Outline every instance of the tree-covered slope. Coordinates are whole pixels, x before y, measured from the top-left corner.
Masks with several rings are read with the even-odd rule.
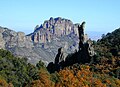
[[[120,54],[119,55],[120,49],[120,28],[118,29],[117,29],[111,33],[107,33],[107,34],[102,36],[102,39],[98,41],[99,44],[103,46],[107,47],[107,48],[110,52],[110,54],[111,52],[113,56],[119,56]]]
[[[0,87],[2,86],[3,87],[7,87],[6,85],[7,83],[11,84],[10,83],[14,85],[15,87],[19,87],[24,86],[24,85],[29,83],[33,80],[35,80],[39,78],[38,73],[38,69],[34,66],[29,63],[28,64],[26,58],[20,58],[13,56],[14,55],[10,52],[2,49],[0,49]],[[6,84],[3,83],[7,82],[6,83]]]

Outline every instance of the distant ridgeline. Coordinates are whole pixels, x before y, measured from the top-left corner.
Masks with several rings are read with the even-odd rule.
[[[84,33],[85,22],[81,22],[83,23],[80,25],[78,25],[78,29],[79,41],[79,48],[77,52],[77,49],[74,53],[67,56],[66,55],[64,52],[64,48],[62,47],[61,46],[58,50],[58,53],[55,58],[54,63],[52,62],[49,63],[47,67],[48,71],[51,73],[53,73],[55,71],[59,71],[59,70],[64,68],[64,67],[72,65],[76,63],[83,64],[87,63],[91,63],[94,61],[92,61],[94,57],[95,54],[92,41],[90,40],[85,40]]]

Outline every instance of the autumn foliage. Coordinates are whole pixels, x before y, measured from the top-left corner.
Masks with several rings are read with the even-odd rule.
[[[39,80],[35,80],[30,84],[29,84],[25,87],[54,87],[54,83],[50,80],[50,75],[47,71],[46,69],[40,69],[39,72],[39,76],[40,76]]]
[[[4,79],[0,79],[0,87],[14,87],[12,83],[7,83]]]
[[[102,74],[98,74],[94,72],[92,72],[90,71],[90,67],[87,65],[82,65],[78,68],[77,68],[73,66],[69,68],[65,68],[65,69],[60,71],[59,74],[60,78],[60,82],[56,83],[55,87],[94,87],[92,86],[97,87],[106,87],[111,86],[115,85],[113,86],[118,87],[116,86],[120,87],[120,80],[116,79],[106,75]],[[115,82],[114,83],[113,85],[113,80],[112,82],[113,78]]]
[[[75,65],[67,67],[62,70],[61,70],[55,74],[58,74],[56,75],[58,78],[56,82],[54,82],[49,78],[53,78],[49,73],[43,70],[40,73],[41,78],[38,80],[33,81],[29,86],[30,87],[120,87],[120,80],[105,74],[102,74],[91,71],[89,70],[91,69],[90,66],[86,65],[82,65],[76,64]]]

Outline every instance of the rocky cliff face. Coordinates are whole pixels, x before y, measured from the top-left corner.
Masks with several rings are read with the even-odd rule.
[[[34,64],[38,62],[39,60],[43,60],[43,61],[48,63],[49,62],[53,61],[57,53],[58,48],[63,47],[65,50],[66,54],[70,53],[75,51],[75,49],[78,49],[79,38],[78,37],[78,25],[80,24],[73,24],[70,20],[58,17],[59,18],[52,18],[52,17],[48,20],[44,21],[44,23],[39,26],[39,25],[36,26],[33,33],[29,34],[30,35],[25,35],[25,33],[21,32],[16,32],[7,28],[0,27],[0,48],[6,49],[11,51],[14,55],[25,57],[27,57],[29,62],[33,63]],[[89,36],[85,35],[86,42]]]
[[[30,48],[34,45],[33,44],[29,36],[26,36],[24,32],[16,32],[7,28],[0,27],[0,36],[1,44],[1,48],[5,48],[9,49],[13,47],[23,47]]]
[[[74,34],[78,36],[78,28],[77,30],[78,24],[73,24],[72,21],[71,21],[67,19],[63,19],[59,17],[57,18],[52,18],[52,17],[48,20],[47,20],[40,26],[37,25],[35,28],[34,33],[32,35],[32,39],[34,42],[35,43],[39,43],[37,42],[42,43],[51,42],[51,38],[52,40],[54,36],[56,37],[60,37],[65,35]]]

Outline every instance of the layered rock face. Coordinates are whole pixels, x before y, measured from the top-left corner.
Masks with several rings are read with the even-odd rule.
[[[23,47],[30,48],[34,45],[33,44],[29,36],[26,36],[24,32],[16,32],[12,30],[5,28],[1,27],[0,30],[0,38],[1,42],[0,40],[1,45],[0,43],[2,49],[3,48],[9,48],[7,49],[14,47]]]
[[[30,36],[26,36],[24,32],[16,32],[10,29],[2,27],[0,27],[0,49],[6,49],[10,51],[15,55],[20,57],[24,57],[28,58],[29,62],[33,62],[32,61],[36,59],[33,58],[33,56],[38,58],[39,56],[33,53],[35,52],[32,50],[34,46],[33,43],[33,41],[32,41]],[[29,60],[33,60],[31,61]]]
[[[34,33],[32,35],[33,38],[32,38],[35,43],[39,43],[37,42],[42,43],[51,42],[51,40],[54,36],[59,37],[66,35],[73,34],[74,34],[78,36],[78,28],[77,30],[78,24],[73,24],[72,21],[71,21],[67,19],[63,19],[59,17],[57,18],[52,18],[52,17],[48,20],[47,20],[40,26],[37,25],[35,28]]]

